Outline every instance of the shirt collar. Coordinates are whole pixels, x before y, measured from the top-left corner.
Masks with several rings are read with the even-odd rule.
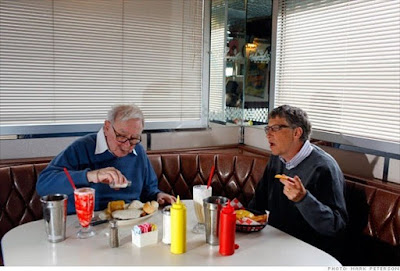
[[[103,127],[97,132],[96,143],[95,154],[101,154],[108,150],[109,151],[112,153],[109,149],[107,143],[104,133]],[[137,155],[135,148],[134,148],[132,152],[135,155]]]
[[[281,161],[285,164],[286,169],[290,170],[291,169],[295,168],[298,165],[306,158],[310,155],[313,149],[313,148],[309,140],[305,141],[302,147],[298,153],[289,161],[287,163],[280,155],[279,157]]]

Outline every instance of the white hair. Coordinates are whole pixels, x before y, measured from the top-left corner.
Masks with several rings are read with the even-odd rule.
[[[137,106],[133,104],[116,104],[118,105],[114,105],[108,112],[108,116],[107,114],[108,120],[112,123],[113,123],[118,120],[122,121],[126,121],[132,119],[141,119],[143,127],[144,127],[144,116],[140,108]]]

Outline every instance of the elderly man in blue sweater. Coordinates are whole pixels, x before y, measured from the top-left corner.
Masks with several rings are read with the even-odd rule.
[[[301,109],[287,105],[283,105],[272,110],[269,115],[269,122],[265,129],[266,134],[272,154],[269,161],[263,177],[258,184],[253,198],[249,204],[250,208],[270,211],[269,223],[274,226],[296,237],[314,245],[334,255],[339,256],[342,235],[347,223],[347,213],[344,195],[344,176],[336,161],[322,149],[310,143],[311,124],[306,113]],[[284,175],[279,180],[276,175]]]
[[[40,175],[36,187],[38,194],[42,196],[55,193],[68,194],[68,213],[75,213],[73,190],[63,170],[66,166],[77,187],[91,187],[96,190],[95,201],[95,210],[101,210],[106,208],[109,201],[116,200],[122,200],[129,202],[136,199],[143,201],[156,200],[161,204],[174,202],[176,198],[163,192],[158,189],[158,181],[144,148],[140,145],[142,132],[144,128],[144,117],[141,111],[136,105],[115,105],[109,112],[103,126],[97,134],[89,134],[75,141],[51,161],[47,167]],[[126,188],[114,189],[109,185],[125,187],[128,181],[132,184]]]

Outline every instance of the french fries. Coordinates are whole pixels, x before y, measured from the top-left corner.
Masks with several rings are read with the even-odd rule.
[[[283,179],[287,180],[288,178],[289,177],[283,174],[281,175],[282,174],[278,174],[274,176],[276,177],[274,178]]]
[[[249,211],[244,209],[242,210],[237,210],[235,211],[236,215],[236,220],[240,220],[244,218],[248,218],[254,221],[259,223],[264,224],[268,221],[268,214],[256,215],[255,215]]]
[[[242,209],[244,210],[237,210],[235,211],[236,215],[236,219],[238,220],[243,218],[246,217],[250,218],[254,217],[254,214],[249,211]]]
[[[251,219],[257,222],[262,223],[266,223],[268,216],[268,214],[262,214],[264,215],[260,215],[252,217]]]

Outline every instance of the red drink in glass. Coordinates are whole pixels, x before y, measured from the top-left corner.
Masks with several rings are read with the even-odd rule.
[[[77,234],[79,238],[87,238],[95,235],[95,232],[91,229],[90,224],[91,220],[93,216],[94,209],[95,195],[95,190],[92,188],[85,187],[74,190],[74,194],[76,213],[81,226],[80,230]]]

